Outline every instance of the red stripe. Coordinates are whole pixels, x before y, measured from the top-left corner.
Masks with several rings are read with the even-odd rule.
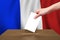
[[[60,10],[56,11],[55,11],[49,14],[45,15],[42,17],[43,21],[43,29],[52,29],[59,34],[60,34]],[[44,8],[49,6],[55,3],[60,1],[60,0],[41,0],[41,7]]]

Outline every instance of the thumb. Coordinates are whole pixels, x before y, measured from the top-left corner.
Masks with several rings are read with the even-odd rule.
[[[39,17],[40,15],[41,14],[37,14],[34,18],[35,19]]]

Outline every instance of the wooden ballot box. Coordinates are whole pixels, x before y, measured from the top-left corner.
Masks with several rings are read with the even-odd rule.
[[[49,29],[45,30],[38,30],[34,33],[31,32],[26,30],[8,30],[4,33],[1,35],[0,36],[0,40],[60,40],[60,35],[59,35],[52,30],[47,30]]]

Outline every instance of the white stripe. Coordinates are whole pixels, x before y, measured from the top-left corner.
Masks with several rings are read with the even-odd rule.
[[[40,0],[20,0],[21,10],[21,27],[23,30],[25,26],[28,18],[30,14],[30,12],[32,12],[33,10],[33,12],[38,9],[41,8],[40,5]],[[41,18],[38,28],[37,26],[37,29],[43,29],[42,26],[42,15]]]

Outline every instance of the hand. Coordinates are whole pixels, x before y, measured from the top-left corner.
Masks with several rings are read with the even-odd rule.
[[[49,12],[49,8],[41,8],[43,9],[39,9],[34,12],[38,15],[35,16],[35,19],[39,17],[40,16],[47,14]]]

